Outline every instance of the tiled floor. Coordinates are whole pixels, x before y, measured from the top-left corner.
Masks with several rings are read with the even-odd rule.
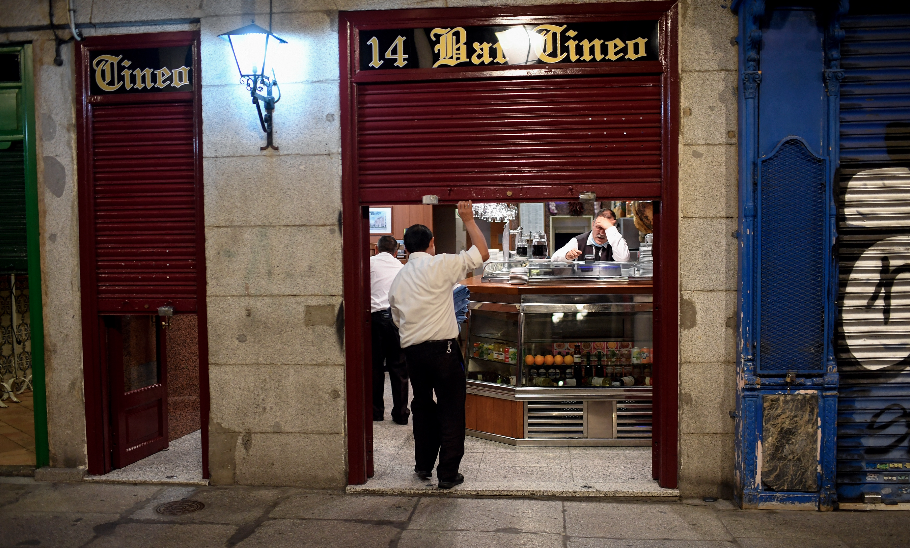
[[[27,391],[15,396],[21,403],[15,403],[8,398],[2,402],[9,407],[0,408],[0,465],[23,465],[34,466],[36,461],[35,456],[34,417],[32,391]]]
[[[610,448],[548,447],[519,447],[468,437],[466,437],[466,452],[459,471],[465,476],[465,483],[452,490],[460,494],[498,495],[557,496],[678,497],[678,490],[661,488],[651,477],[651,449],[646,447]],[[414,443],[411,423],[404,427],[390,420],[391,401],[390,386],[386,381],[386,420],[374,423],[374,461],[375,475],[364,485],[348,487],[348,491],[396,494],[421,494],[438,493],[435,475],[431,481],[420,481],[414,473]]]
[[[87,476],[85,481],[92,481],[122,483],[168,483],[202,485],[207,485],[208,481],[202,478],[201,445],[201,431],[198,430],[171,442],[168,449],[157,453],[130,465],[101,476]]]

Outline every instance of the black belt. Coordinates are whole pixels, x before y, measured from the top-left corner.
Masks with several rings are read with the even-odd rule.
[[[387,320],[392,318],[391,311],[390,309],[378,310],[380,311],[371,312],[371,317],[376,318],[385,319]]]
[[[409,346],[408,348],[418,348],[432,350],[439,348],[445,350],[458,348],[457,340],[453,338],[454,339],[435,340],[427,341]]]

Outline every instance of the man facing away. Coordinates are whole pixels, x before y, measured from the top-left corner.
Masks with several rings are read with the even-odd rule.
[[[430,479],[438,455],[437,477],[439,489],[449,489],[464,482],[464,476],[457,471],[464,454],[466,378],[463,358],[456,340],[458,332],[453,302],[453,286],[489,258],[489,251],[484,237],[473,218],[473,207],[470,201],[458,202],[458,214],[475,245],[462,253],[436,255],[433,234],[427,227],[419,224],[410,227],[405,231],[404,244],[410,254],[408,262],[395,278],[388,294],[394,323],[398,326],[414,396],[411,405],[415,443],[415,472],[422,480]]]
[[[384,421],[384,390],[385,370],[389,371],[393,405],[391,414],[394,422],[403,425],[407,424],[410,413],[407,406],[408,392],[408,375],[404,356],[400,346],[398,329],[393,323],[389,308],[388,291],[395,277],[404,265],[396,258],[399,246],[397,239],[387,235],[380,238],[377,244],[377,255],[370,257],[372,367],[373,421]]]
[[[631,257],[627,243],[616,227],[616,217],[610,209],[601,209],[592,223],[592,230],[570,239],[568,243],[554,253],[551,261],[572,261],[579,257],[593,256],[595,261],[628,261]]]

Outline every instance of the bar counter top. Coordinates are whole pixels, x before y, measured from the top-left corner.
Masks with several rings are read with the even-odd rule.
[[[532,284],[514,285],[506,283],[500,283],[482,282],[481,276],[472,276],[457,283],[467,286],[472,296],[481,294],[508,295],[518,296],[523,295],[558,294],[564,295],[575,294],[650,294],[653,290],[652,279],[628,280],[622,280],[603,282],[586,282],[568,281],[563,284]]]

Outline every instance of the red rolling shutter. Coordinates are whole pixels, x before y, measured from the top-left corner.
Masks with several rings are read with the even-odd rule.
[[[97,296],[99,311],[124,311],[137,308],[142,301],[171,302],[182,312],[196,311],[197,278],[196,192],[194,171],[193,103],[174,103],[93,106],[91,113],[93,198]]]
[[[423,194],[436,194],[442,199],[483,198],[486,192],[501,194],[505,187],[515,200],[554,196],[553,185],[561,186],[564,199],[583,190],[594,190],[600,195],[631,197],[660,196],[661,173],[661,79],[659,75],[619,77],[527,78],[362,84],[357,87],[357,174],[361,202],[418,201]]]

